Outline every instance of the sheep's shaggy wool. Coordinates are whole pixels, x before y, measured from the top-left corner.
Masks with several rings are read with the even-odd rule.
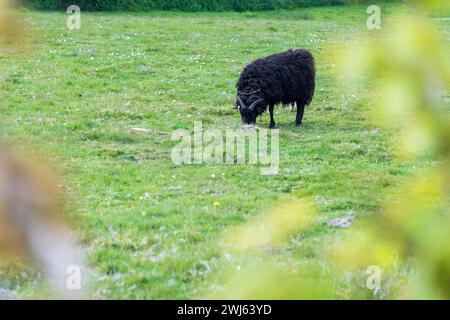
[[[275,122],[273,118],[273,109],[275,105],[281,103],[284,105],[297,105],[297,126],[302,123],[305,106],[310,104],[313,98],[315,89],[315,66],[314,59],[310,52],[303,50],[290,50],[285,52],[276,54],[262,59],[259,59],[246,66],[242,73],[236,86],[238,91],[237,96],[236,107],[240,110],[243,122],[249,124],[255,123],[257,117],[266,111],[268,106],[271,114],[271,127],[275,127]]]

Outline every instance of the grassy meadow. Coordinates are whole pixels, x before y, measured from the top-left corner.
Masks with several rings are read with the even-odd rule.
[[[204,297],[221,286],[218,279],[223,271],[239,267],[239,258],[225,251],[222,245],[224,233],[228,228],[242,224],[289,199],[311,198],[319,212],[312,228],[300,235],[301,241],[290,241],[284,249],[266,253],[274,259],[286,257],[298,263],[319,262],[323,259],[321,251],[347,231],[324,225],[326,221],[353,213],[357,224],[363,224],[366,218],[379,212],[382,199],[389,189],[435,160],[426,158],[411,163],[393,160],[390,139],[396,133],[381,129],[371,121],[371,88],[348,89],[340,83],[335,52],[339,47],[368,34],[366,6],[340,6],[257,13],[83,13],[81,30],[69,31],[66,26],[67,15],[63,12],[20,11],[20,15],[28,29],[28,40],[21,52],[8,45],[0,49],[0,121],[2,142],[45,158],[59,168],[77,230],[86,249],[93,280],[91,299],[183,299]],[[128,129],[136,127],[168,132],[183,129],[193,130],[194,121],[202,121],[205,128],[240,128],[240,115],[232,109],[235,98],[234,86],[243,67],[252,60],[290,48],[308,48],[315,56],[317,67],[317,89],[314,102],[307,109],[303,127],[294,127],[295,115],[289,108],[277,107],[275,116],[280,133],[280,174],[273,176],[261,176],[259,167],[250,165],[173,165],[170,156],[174,145],[169,136],[137,134]],[[17,270],[8,272],[9,287],[23,297],[42,297],[42,284],[35,273]],[[383,19],[389,19],[390,14],[406,10],[401,4],[382,5]],[[262,127],[270,126],[267,113],[257,124]],[[450,27],[448,20],[438,23],[448,34]],[[336,298],[352,298],[344,292],[336,290]]]

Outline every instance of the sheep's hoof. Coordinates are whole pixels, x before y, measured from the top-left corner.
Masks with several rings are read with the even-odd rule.
[[[272,124],[268,127],[271,129],[275,129],[275,124]]]
[[[296,126],[301,126],[302,124],[302,122],[298,123],[296,123]]]

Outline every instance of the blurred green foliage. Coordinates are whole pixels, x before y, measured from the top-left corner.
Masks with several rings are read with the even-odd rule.
[[[283,9],[289,9],[297,7],[333,5],[340,5],[356,1],[344,0],[136,0],[132,1],[126,0],[76,0],[72,1],[62,0],[22,0],[25,4],[37,9],[49,9],[53,10],[65,8],[69,5],[75,4],[80,6],[82,10],[95,11],[112,11],[119,10],[123,11],[127,10],[134,11],[167,10],[180,11],[239,11],[237,12]]]

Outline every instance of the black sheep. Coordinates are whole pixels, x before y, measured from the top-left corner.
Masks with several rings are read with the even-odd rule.
[[[252,124],[256,123],[256,118],[267,110],[267,106],[269,106],[270,116],[270,128],[275,128],[275,123],[273,113],[275,104],[281,103],[284,105],[297,105],[297,111],[296,124],[301,125],[303,118],[305,106],[310,104],[314,95],[315,87],[315,68],[314,59],[310,52],[303,50],[291,50],[280,53],[261,59],[255,61],[246,66],[242,73],[236,86],[238,91],[237,96],[236,106],[240,111],[243,122],[247,124]]]

